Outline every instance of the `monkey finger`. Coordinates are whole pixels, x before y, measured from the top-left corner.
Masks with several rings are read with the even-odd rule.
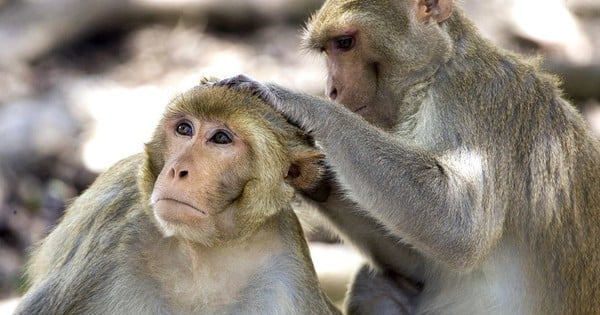
[[[239,74],[239,75],[221,80],[215,82],[211,84],[214,86],[225,86],[232,89],[237,90],[247,90],[251,92],[255,96],[272,106],[276,107],[275,97],[272,92],[270,88],[266,85],[243,74]]]
[[[237,90],[245,90],[243,89],[249,90],[253,92],[253,94],[257,94],[258,91],[265,88],[263,84],[243,74],[239,74],[239,75],[221,80],[213,83],[214,86],[225,86],[232,89]]]

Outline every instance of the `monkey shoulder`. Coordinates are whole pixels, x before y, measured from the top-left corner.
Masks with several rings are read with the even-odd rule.
[[[145,157],[141,154],[137,154],[121,160],[99,175],[92,185],[81,194],[67,210],[67,217],[72,214],[82,212],[86,212],[90,215],[96,216],[100,212],[114,210],[123,210],[131,208],[141,198],[138,185],[138,177],[140,168],[143,163]]]
[[[69,248],[73,245],[77,245],[94,233],[99,233],[103,235],[113,235],[117,225],[126,223],[130,220],[123,220],[123,217],[143,215],[143,204],[140,199],[137,177],[138,171],[143,161],[143,155],[134,155],[117,163],[99,176],[90,187],[74,200],[72,204],[67,208],[60,222],[41,244],[38,250],[37,256],[41,255],[47,257],[57,256],[50,253],[44,253],[44,249]],[[36,260],[35,254],[32,260]]]
[[[161,304],[150,302],[156,300],[151,296],[160,292],[134,291],[126,294],[113,288],[131,289],[137,286],[151,288],[157,285],[146,283],[154,280],[139,277],[136,268],[140,263],[142,258],[130,253],[139,251],[141,240],[153,241],[160,238],[160,232],[154,227],[146,212],[147,204],[141,201],[137,180],[139,170],[144,160],[143,155],[134,155],[117,163],[99,176],[91,186],[70,205],[61,221],[43,241],[31,257],[27,272],[31,285],[20,306],[17,314],[45,313],[49,314],[76,313],[118,313],[136,306],[131,311],[136,312],[147,307],[149,313],[154,313]],[[93,301],[109,301],[101,305]],[[128,296],[126,300],[121,296]]]
[[[261,267],[262,273],[255,286],[263,289],[263,293],[269,295],[277,301],[286,301],[274,307],[286,314],[341,314],[335,307],[321,289],[317,277],[310,255],[309,249],[298,217],[291,207],[286,207],[280,212],[279,233],[285,246],[279,254],[274,256]],[[270,289],[264,292],[264,287]]]
[[[321,290],[312,266],[307,265],[306,260],[298,256],[298,252],[285,251],[269,260],[261,267],[261,271],[255,275],[243,292],[241,300],[234,308],[242,313],[261,314],[338,314],[337,310]]]

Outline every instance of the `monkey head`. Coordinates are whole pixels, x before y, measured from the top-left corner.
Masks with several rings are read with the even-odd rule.
[[[242,238],[267,221],[277,210],[287,206],[293,195],[294,188],[309,189],[319,178],[323,170],[320,161],[324,155],[315,149],[311,138],[297,128],[287,122],[285,118],[247,91],[234,91],[225,87],[214,87],[206,81],[200,85],[177,97],[169,104],[151,141],[146,146],[146,158],[141,177],[141,189],[151,206],[152,215],[165,235],[179,237],[208,246]]]
[[[408,87],[426,80],[436,71],[438,65],[449,58],[452,47],[450,38],[439,24],[450,17],[452,10],[451,1],[399,0],[361,1],[357,0],[328,0],[307,24],[302,45],[308,50],[321,52],[326,58],[328,75],[327,80],[326,95],[364,118],[372,124],[384,129],[392,129],[397,123],[399,104],[410,101],[410,96],[419,91],[405,91]]]

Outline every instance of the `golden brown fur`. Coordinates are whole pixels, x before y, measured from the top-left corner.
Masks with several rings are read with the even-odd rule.
[[[322,155],[312,147],[309,138],[253,96],[203,84],[177,97],[169,106],[145,152],[121,161],[102,174],[67,210],[62,220],[36,250],[29,263],[28,272],[31,286],[15,314],[329,314],[338,312],[321,291],[299,223],[289,204],[294,188],[307,189],[320,177]],[[200,133],[209,125],[218,128],[207,132],[223,132],[232,137],[212,138]]]

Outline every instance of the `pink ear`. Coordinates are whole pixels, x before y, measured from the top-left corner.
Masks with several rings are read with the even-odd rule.
[[[292,163],[287,174],[286,179],[294,188],[302,190],[307,190],[313,187],[318,182],[322,175],[324,168],[322,164],[320,163],[324,156],[321,152],[311,149],[302,149],[292,153]]]
[[[438,24],[449,18],[452,12],[452,0],[416,0],[417,10],[417,20],[421,22],[425,22],[431,19],[435,20]]]

